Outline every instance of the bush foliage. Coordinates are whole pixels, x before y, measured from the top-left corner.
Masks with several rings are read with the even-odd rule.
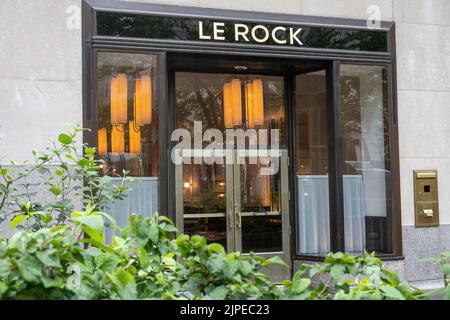
[[[252,253],[245,255],[238,252],[227,253],[220,244],[207,242],[204,237],[179,234],[173,223],[168,218],[155,214],[151,219],[132,214],[128,225],[123,229],[119,228],[112,217],[103,211],[109,203],[126,196],[126,171],[121,186],[112,185],[110,177],[100,175],[101,161],[95,160],[95,150],[84,144],[82,154],[78,154],[76,139],[82,129],[76,128],[73,132],[60,135],[52,147],[41,153],[33,152],[34,163],[20,168],[14,163],[7,167],[0,167],[0,215],[16,232],[10,239],[0,237],[0,299],[227,299],[295,299],[300,300],[327,299],[429,299],[424,292],[401,281],[395,273],[385,268],[375,254],[364,253],[360,256],[353,256],[348,253],[330,253],[322,263],[300,265],[293,278],[276,285],[264,272],[266,267],[273,264],[289,267],[278,257],[267,259]],[[104,233],[106,223],[116,230],[111,244],[106,244]],[[35,199],[36,188],[45,189],[53,196],[49,199]],[[449,275],[448,256],[441,256],[438,261],[444,274]],[[41,182],[33,184],[29,182],[29,177],[36,172]],[[84,200],[78,206],[71,198],[72,193]],[[445,297],[450,298],[448,286]]]
[[[382,266],[381,261],[372,254],[355,257],[347,253],[328,254],[323,263],[301,265],[292,280],[286,280],[279,286],[273,283],[264,273],[264,268],[271,264],[285,264],[280,258],[265,259],[254,254],[244,255],[237,252],[226,253],[223,247],[216,243],[207,244],[205,237],[197,236],[177,235],[177,230],[168,218],[156,215],[145,219],[136,215],[131,216],[129,225],[122,231],[121,236],[114,236],[112,245],[108,246],[99,241],[103,232],[103,214],[93,211],[73,214],[73,226],[59,226],[32,231],[20,231],[8,240],[0,240],[0,299],[300,299],[427,299],[426,295],[421,291],[401,282],[395,274]],[[89,229],[89,237],[79,237]]]

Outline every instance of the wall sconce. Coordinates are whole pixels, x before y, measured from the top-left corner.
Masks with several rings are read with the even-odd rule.
[[[107,130],[106,128],[102,128],[98,130],[98,145],[97,147],[98,151],[98,155],[106,155],[108,151],[108,135]]]
[[[128,77],[124,74],[119,74],[111,79],[110,97],[111,119],[111,123],[113,126],[127,124],[128,90]]]
[[[152,120],[153,99],[152,88],[152,78],[147,75],[143,76],[135,82],[134,101],[134,124],[138,127],[145,125],[151,124]]]
[[[192,186],[191,185],[189,182],[185,182],[184,184],[184,188],[187,189],[188,189]]]
[[[224,105],[224,122],[226,128],[231,128],[234,126],[240,126],[242,122],[242,88],[240,79],[233,79],[230,83],[226,83],[223,88],[224,98],[223,97]]]
[[[252,101],[250,105],[252,109],[250,112],[251,116],[249,120],[249,127],[254,128],[252,127],[261,126],[264,124],[264,98],[263,81],[260,79],[255,79],[252,83],[251,87],[252,93],[251,97]]]
[[[134,154],[137,155],[141,153],[141,134],[140,130],[135,127],[134,121],[130,121],[129,124],[129,145],[130,149],[129,150],[130,154]]]
[[[112,152],[115,153],[124,153],[125,151],[124,131],[119,129],[119,126],[114,126],[112,127],[111,136]]]

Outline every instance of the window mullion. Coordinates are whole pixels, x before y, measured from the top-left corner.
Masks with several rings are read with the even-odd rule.
[[[327,106],[328,110],[327,114],[328,130],[328,146],[329,150],[328,154],[329,168],[329,187],[330,221],[330,232],[331,252],[344,251],[345,245],[344,241],[345,237],[344,222],[343,193],[342,162],[341,137],[341,102],[340,65],[340,61],[333,61],[327,69]]]

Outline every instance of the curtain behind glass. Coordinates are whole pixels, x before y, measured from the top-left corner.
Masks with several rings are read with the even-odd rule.
[[[296,110],[295,114],[297,142],[295,151],[297,162],[296,166],[298,198],[298,230],[299,254],[323,254],[329,252],[330,248],[329,188],[328,171],[327,111],[326,106],[326,80],[325,71],[313,72],[296,76]]]
[[[342,144],[344,192],[344,204],[346,251],[360,251],[364,250],[388,253],[392,251],[388,235],[387,228],[390,222],[391,210],[391,183],[388,114],[387,85],[387,77],[386,68],[380,66],[341,65]]]

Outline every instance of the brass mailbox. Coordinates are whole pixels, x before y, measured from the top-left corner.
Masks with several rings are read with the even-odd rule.
[[[416,227],[430,227],[439,226],[439,216],[438,195],[437,174],[437,170],[414,170],[414,185],[415,207],[415,223]]]

